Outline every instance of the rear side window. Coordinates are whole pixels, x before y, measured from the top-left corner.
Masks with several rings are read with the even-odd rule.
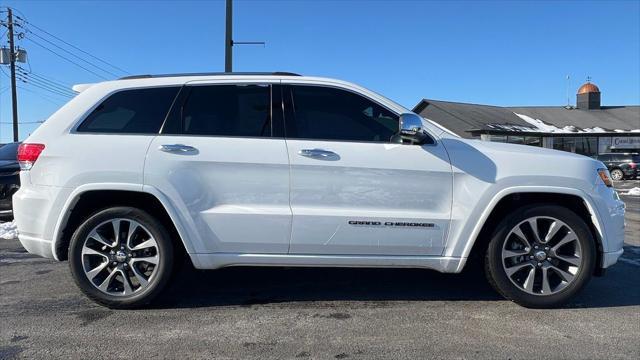
[[[271,137],[271,93],[269,85],[210,85],[206,86],[191,86],[180,111],[178,126],[168,126],[163,133],[174,133],[192,135],[242,137]]]
[[[151,134],[158,133],[180,87],[165,87],[163,88],[151,88],[120,91],[112,95],[101,103],[82,123],[78,128],[77,132],[112,133]]]

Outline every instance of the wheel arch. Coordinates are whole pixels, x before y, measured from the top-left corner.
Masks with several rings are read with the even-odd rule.
[[[489,242],[492,231],[507,214],[517,208],[529,205],[559,205],[570,209],[583,219],[589,228],[596,242],[597,255],[596,264],[596,275],[599,275],[602,267],[603,239],[603,226],[600,222],[600,218],[594,205],[587,195],[578,189],[560,188],[513,188],[503,190],[494,197],[483,213],[475,228],[470,241],[464,250],[461,268],[469,261],[474,262],[480,261]]]
[[[103,188],[89,186],[82,189],[78,189],[70,196],[61,212],[54,233],[54,239],[52,243],[54,258],[61,261],[67,260],[70,241],[74,231],[87,217],[99,210],[115,206],[132,206],[143,210],[160,219],[166,226],[178,250],[183,251],[189,254],[193,252],[185,230],[175,218],[173,209],[166,199],[144,190],[139,186],[118,186]]]

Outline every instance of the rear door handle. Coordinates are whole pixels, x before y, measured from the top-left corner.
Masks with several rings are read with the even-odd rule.
[[[328,150],[320,149],[301,149],[298,154],[305,157],[322,160],[339,160],[340,156],[336,153],[332,151]]]
[[[198,152],[196,148],[191,146],[180,144],[162,144],[164,145],[160,145],[159,150],[170,153],[193,153]]]

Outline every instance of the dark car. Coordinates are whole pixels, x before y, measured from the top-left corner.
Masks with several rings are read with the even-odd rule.
[[[609,153],[607,154],[601,154],[593,157],[598,160],[602,161],[607,167],[611,174],[612,179],[617,181],[625,179],[630,179],[637,178],[638,172],[638,167],[640,164],[640,155],[636,153]]]
[[[0,147],[0,219],[12,218],[12,196],[18,189],[20,185],[19,178],[20,167],[17,158],[17,150],[20,143],[17,142],[4,145]]]

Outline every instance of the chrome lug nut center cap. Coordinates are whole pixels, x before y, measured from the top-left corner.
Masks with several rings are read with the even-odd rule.
[[[125,261],[127,257],[127,254],[123,251],[118,251],[115,256],[115,258],[118,262],[122,262],[121,263]]]
[[[547,255],[545,251],[538,251],[534,253],[534,256],[536,260],[541,261],[545,260],[547,257]]]

